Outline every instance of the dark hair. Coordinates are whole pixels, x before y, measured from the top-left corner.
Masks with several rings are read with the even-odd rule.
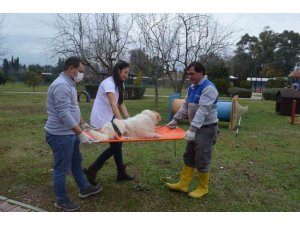
[[[196,61],[195,61],[191,63],[190,63],[187,68],[187,70],[192,69],[190,68],[194,67],[195,71],[199,73],[202,72],[204,76],[205,74],[205,68],[200,62]]]
[[[80,64],[81,63],[82,63],[81,59],[79,57],[73,56],[71,57],[70,57],[65,61],[64,66],[64,70],[66,70],[71,66],[75,67],[73,68],[78,68]]]
[[[112,72],[112,76],[115,83],[119,91],[119,96],[118,103],[120,106],[123,102],[124,98],[124,81],[120,79],[119,75],[119,71],[121,71],[121,70],[129,67],[129,63],[128,63],[124,61],[120,60],[114,66]]]

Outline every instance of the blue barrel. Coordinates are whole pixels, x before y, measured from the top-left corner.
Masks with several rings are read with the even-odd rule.
[[[232,105],[232,101],[218,101],[217,103],[218,119],[221,121],[230,122],[231,113]]]
[[[221,100],[223,101],[218,101],[217,104],[218,119],[221,121],[228,122],[230,122],[232,105],[232,101],[227,101]],[[168,121],[171,121],[173,117],[172,110],[172,104],[174,99],[178,99],[180,98],[180,94],[178,93],[173,93],[169,98],[169,110]],[[182,101],[184,101],[183,98]]]

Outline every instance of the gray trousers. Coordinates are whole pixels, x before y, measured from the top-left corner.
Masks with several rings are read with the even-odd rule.
[[[210,126],[208,127],[202,127],[199,129],[197,129],[196,133],[195,140],[191,141],[188,141],[186,147],[183,157],[185,165],[195,168],[196,167],[199,172],[205,172],[209,171],[209,167],[211,160],[212,153],[214,145],[216,142],[217,138],[218,126]]]

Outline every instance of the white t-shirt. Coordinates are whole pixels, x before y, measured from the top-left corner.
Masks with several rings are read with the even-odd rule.
[[[109,99],[106,93],[110,92],[114,94],[117,102],[118,102],[119,96],[119,91],[114,81],[112,76],[109,77],[102,81],[98,89],[95,101],[94,102],[91,114],[90,121],[91,125],[95,126],[97,128],[102,128],[104,124],[111,121],[114,115],[110,104]]]

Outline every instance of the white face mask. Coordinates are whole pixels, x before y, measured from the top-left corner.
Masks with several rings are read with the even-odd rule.
[[[74,80],[76,83],[80,82],[83,78],[84,77],[84,73],[80,73],[80,71],[76,77],[74,77]]]

